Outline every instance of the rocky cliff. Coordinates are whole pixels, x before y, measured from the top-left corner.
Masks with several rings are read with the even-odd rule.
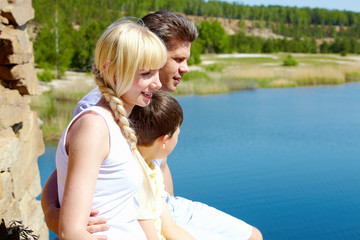
[[[4,218],[7,225],[12,220],[22,220],[25,226],[33,230],[36,234],[40,234],[40,239],[48,239],[48,230],[45,225],[44,218],[41,208],[40,202],[35,199],[41,193],[40,177],[37,163],[37,159],[44,151],[44,144],[38,122],[37,114],[30,110],[29,103],[26,98],[26,95],[33,95],[37,93],[38,86],[34,66],[33,49],[27,33],[27,22],[34,18],[34,10],[32,6],[31,0],[0,0],[0,115],[0,218]]]

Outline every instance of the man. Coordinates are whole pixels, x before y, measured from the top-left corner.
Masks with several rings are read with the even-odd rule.
[[[173,184],[170,170],[167,164],[167,159],[163,159],[160,164],[161,169],[164,179],[165,188],[169,195],[167,198],[167,203],[175,222],[192,234],[196,239],[223,239],[263,239],[260,231],[244,222],[218,210],[201,203],[192,201],[179,197],[174,197],[173,188]],[[190,55],[190,51],[191,43],[197,38],[198,34],[197,30],[193,23],[187,19],[177,14],[166,11],[159,11],[145,16],[141,19],[149,29],[156,34],[163,40],[168,51],[167,61],[163,68],[159,71],[159,75],[162,86],[161,90],[169,92],[174,92],[182,77],[186,73],[190,71],[186,61]],[[57,224],[60,210],[57,195],[57,189],[56,170],[50,177],[44,188],[41,201],[47,225],[55,233],[59,232]],[[94,89],[78,103],[75,112],[78,112],[92,105],[96,104],[100,97],[98,89]],[[88,229],[89,232],[96,232],[106,230],[108,226],[105,224],[106,220],[98,217],[90,217]],[[97,212],[94,210],[91,214],[94,216]]]

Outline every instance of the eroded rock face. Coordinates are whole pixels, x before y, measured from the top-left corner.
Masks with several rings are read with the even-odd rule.
[[[30,110],[29,104],[23,95],[33,95],[37,94],[38,85],[34,67],[34,61],[32,44],[29,40],[26,29],[26,23],[34,17],[34,10],[31,4],[31,0],[0,0],[0,122],[0,216],[5,219],[6,224],[12,220],[22,220],[25,225],[41,236],[40,239],[48,239],[48,230],[45,224],[40,202],[35,199],[41,192],[40,177],[37,163],[37,159],[44,151],[44,144],[41,131],[38,124],[37,114]]]
[[[2,11],[1,15],[8,19],[11,24],[17,27],[25,24],[30,20],[34,18],[34,10],[32,7],[31,0],[11,0],[7,2],[9,3],[8,4],[4,4],[5,6],[0,10]]]
[[[34,17],[34,9],[32,8],[30,0],[7,0],[9,1],[0,0],[0,78],[2,85],[12,89],[18,89],[21,94],[28,94],[33,95],[37,94],[37,80],[34,69],[33,48],[27,33],[27,22]]]

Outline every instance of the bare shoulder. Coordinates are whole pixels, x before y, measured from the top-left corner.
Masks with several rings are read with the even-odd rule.
[[[78,132],[76,133],[82,132],[90,134],[95,134],[108,133],[108,128],[105,120],[102,116],[97,113],[93,111],[87,111],[72,123],[72,125],[69,130],[69,135],[71,131],[72,132]]]
[[[66,149],[72,148],[81,149],[85,148],[90,150],[91,149],[99,149],[103,148],[104,152],[108,152],[109,140],[109,130],[105,120],[102,116],[93,111],[86,112],[73,122],[71,126],[68,131],[66,142]]]
[[[107,125],[105,119],[101,115],[94,111],[86,111],[75,121],[74,121],[73,125],[77,124],[75,123],[81,123],[79,124],[93,128],[95,127],[93,126],[99,127],[103,127],[107,128]]]

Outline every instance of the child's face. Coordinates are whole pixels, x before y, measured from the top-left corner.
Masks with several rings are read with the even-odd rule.
[[[172,152],[176,145],[178,141],[178,136],[180,132],[180,127],[178,127],[172,136],[172,137],[167,139],[165,145],[166,145],[165,150],[167,152],[166,156],[170,154]]]

